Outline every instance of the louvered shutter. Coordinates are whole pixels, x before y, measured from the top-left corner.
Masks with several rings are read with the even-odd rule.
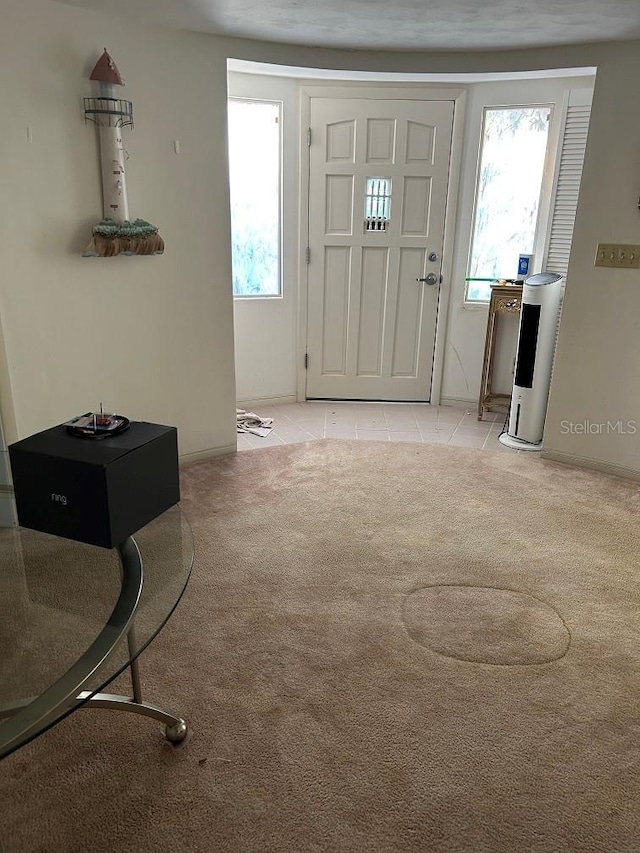
[[[563,128],[560,136],[562,143],[557,163],[553,194],[553,208],[549,227],[545,260],[543,270],[563,275],[561,303],[556,330],[556,347],[559,333],[574,227],[591,111],[592,89],[570,91],[565,111]]]
[[[558,273],[565,276],[565,285],[568,267],[580,185],[587,139],[591,106],[591,90],[575,90],[570,93],[565,115],[560,155],[558,159],[553,196],[553,207],[548,236],[544,270]]]

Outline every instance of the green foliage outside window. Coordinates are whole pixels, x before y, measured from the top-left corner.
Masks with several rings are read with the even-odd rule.
[[[471,279],[488,279],[513,278],[516,274],[519,254],[534,252],[540,198],[546,155],[551,108],[547,106],[530,107],[489,108],[485,110],[470,261],[468,275]],[[487,301],[490,296],[491,281],[471,281],[467,283],[466,300],[471,301]]]
[[[280,103],[231,98],[229,102],[229,163],[232,242],[233,294],[237,296],[277,296],[281,294],[280,266]]]

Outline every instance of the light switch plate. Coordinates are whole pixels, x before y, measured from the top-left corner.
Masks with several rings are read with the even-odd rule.
[[[615,268],[640,269],[640,245],[632,244],[612,244],[598,243],[597,252],[595,262],[595,266]]]

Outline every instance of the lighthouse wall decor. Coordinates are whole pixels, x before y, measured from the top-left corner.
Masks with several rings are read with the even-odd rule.
[[[133,126],[133,103],[117,96],[117,87],[125,85],[115,63],[105,48],[89,77],[97,84],[97,95],[84,98],[85,121],[90,121],[98,126],[101,162],[103,198],[103,219],[94,227],[91,242],[83,254],[84,257],[109,257],[117,255],[157,255],[164,253],[164,244],[157,227],[142,219],[130,220],[126,185],[125,152],[123,141],[123,128]]]

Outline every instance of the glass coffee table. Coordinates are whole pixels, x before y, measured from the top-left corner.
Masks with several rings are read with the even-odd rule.
[[[193,565],[193,543],[190,527],[176,506],[159,517],[112,551],[25,529],[0,528],[0,742],[0,759],[18,749],[79,708],[104,708],[129,711],[151,717],[164,724],[167,739],[175,744],[183,740],[188,731],[184,718],[143,701],[137,658],[168,621],[184,591]],[[106,686],[126,669],[131,671],[132,696],[104,693]]]

